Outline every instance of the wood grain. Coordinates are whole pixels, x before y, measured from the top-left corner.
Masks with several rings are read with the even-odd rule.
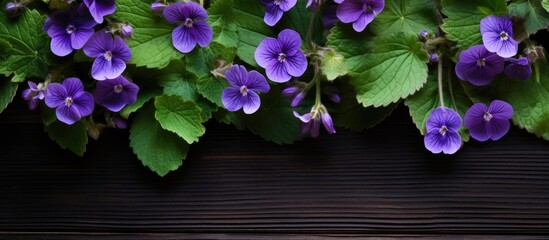
[[[81,159],[59,148],[46,137],[40,124],[34,123],[31,117],[19,123],[16,110],[0,117],[0,132],[5,136],[0,139],[0,235],[12,240],[21,235],[12,232],[82,232],[86,233],[101,232],[207,234],[182,236],[205,236],[197,239],[212,239],[229,234],[227,238],[246,239],[247,234],[258,234],[256,239],[269,239],[270,233],[279,236],[309,234],[310,239],[325,234],[386,234],[398,238],[395,234],[419,234],[459,236],[463,234],[549,234],[549,143],[515,128],[499,142],[469,143],[454,156],[432,155],[423,148],[423,140],[407,116],[406,109],[400,108],[396,114],[374,129],[361,133],[352,133],[340,129],[337,134],[284,146],[268,143],[247,132],[240,132],[225,125],[210,123],[205,137],[192,147],[182,169],[163,178],[158,177],[142,166],[129,149],[126,131],[108,130],[99,141],[91,141],[87,154]]]

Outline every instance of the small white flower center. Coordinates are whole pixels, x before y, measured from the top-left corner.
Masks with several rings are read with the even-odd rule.
[[[194,21],[190,18],[186,18],[185,22],[184,20],[184,25],[189,28],[193,27]]]
[[[72,105],[73,101],[74,100],[70,97],[67,97],[65,100],[65,106],[70,107]]]
[[[112,53],[109,51],[108,51],[103,54],[105,55],[103,55],[105,60],[110,61],[112,58]]]
[[[487,111],[484,115],[484,119],[487,123],[488,122],[494,117],[488,112]]]
[[[509,36],[507,32],[503,31],[500,33],[500,39],[504,41],[508,40]]]
[[[370,6],[366,3],[364,3],[363,6],[363,10],[364,12],[368,12],[372,10],[371,6]]]
[[[245,85],[240,88],[240,92],[242,95],[243,96],[247,96],[248,92],[248,89]]]
[[[444,125],[440,128],[439,133],[444,136],[448,132],[448,128]]]
[[[278,61],[280,62],[284,62],[286,58],[286,54],[282,53],[281,52],[278,56]]]
[[[66,31],[68,34],[72,34],[76,29],[77,28],[73,25],[68,25],[66,29]]]
[[[114,86],[114,90],[117,94],[118,93],[122,92],[123,88],[123,86],[119,84]]]
[[[477,65],[481,67],[484,67],[486,65],[485,60],[485,58],[482,58],[477,60]]]

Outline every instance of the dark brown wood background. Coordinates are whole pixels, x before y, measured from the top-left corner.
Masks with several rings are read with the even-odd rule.
[[[432,155],[423,148],[423,140],[402,106],[391,117],[375,128],[362,133],[353,133],[339,129],[337,134],[284,146],[268,143],[248,132],[240,132],[226,125],[209,122],[206,136],[193,146],[183,168],[161,179],[140,164],[128,146],[127,131],[108,130],[99,141],[91,140],[85,158],[79,158],[50,141],[33,114],[17,103],[0,116],[0,239],[54,239],[95,238],[114,239],[338,239],[350,237],[400,239],[416,238],[427,239],[549,239],[543,234],[549,234],[549,143],[516,128],[498,142],[470,143],[453,156]]]

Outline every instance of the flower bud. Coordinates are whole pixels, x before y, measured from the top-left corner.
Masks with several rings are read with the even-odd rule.
[[[430,38],[430,33],[426,30],[422,30],[421,32],[420,30],[419,36],[420,40],[424,42]]]
[[[432,63],[438,63],[439,59],[439,58],[438,54],[435,53],[431,53],[429,57],[429,62]]]
[[[133,28],[127,23],[123,23],[120,29],[120,33],[122,37],[126,39],[130,39],[132,37],[133,33]]]
[[[6,5],[6,11],[9,17],[16,17],[20,15],[25,9],[26,8],[24,4],[17,2],[8,2]]]
[[[153,3],[152,3],[150,7],[152,11],[160,15],[164,12],[163,11],[167,6],[163,3],[161,1],[157,1]]]

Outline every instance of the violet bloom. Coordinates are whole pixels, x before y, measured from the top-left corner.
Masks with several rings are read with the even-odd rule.
[[[93,34],[96,23],[83,5],[81,5],[75,10],[61,10],[51,14],[44,24],[43,29],[52,38],[50,46],[53,53],[58,56],[65,56],[71,53],[75,49],[81,49]]]
[[[20,15],[26,8],[27,7],[23,4],[19,2],[8,2],[6,5],[6,11],[9,17],[16,17]]]
[[[433,153],[439,153],[452,154],[456,152],[461,146],[462,141],[458,131],[461,127],[462,123],[462,119],[458,113],[451,109],[443,107],[439,107],[432,111],[426,123],[426,128],[427,132],[424,138],[424,144],[427,149]]]
[[[497,53],[500,56],[504,58],[508,58],[513,56],[517,54],[518,50],[518,44],[513,38],[513,29],[511,19],[507,16],[488,16],[481,20],[480,25],[480,29],[484,45],[489,52]]]
[[[490,52],[482,45],[477,45],[461,52],[459,56],[459,60],[455,68],[457,76],[461,79],[469,82],[477,86],[483,86],[489,84],[493,80],[495,76],[503,72],[505,63],[504,59],[496,54]]]
[[[325,107],[322,105],[318,108],[313,107],[310,113],[307,113],[303,115],[299,115],[295,110],[293,113],[295,117],[302,121],[301,130],[300,134],[303,136],[310,134],[311,137],[318,137],[320,132],[320,125],[321,123],[329,134],[333,134],[336,133],[332,119],[330,115],[327,111]]]
[[[507,60],[512,63],[510,64],[506,67],[504,72],[506,76],[507,76],[512,79],[517,78],[521,80],[527,80],[530,76],[532,72],[532,69],[529,62],[528,58],[524,57],[520,57],[519,59],[507,59]]]
[[[133,33],[133,27],[128,23],[123,23],[121,26],[119,31],[121,36],[126,39],[130,39],[132,37]]]
[[[158,0],[153,3],[152,3],[150,7],[153,12],[157,14],[162,14],[164,10],[167,6],[159,0]]]
[[[230,85],[230,86],[225,89],[222,94],[222,102],[226,109],[233,112],[242,108],[246,114],[251,114],[255,112],[259,109],[261,103],[259,95],[255,92],[262,92],[266,93],[271,89],[264,76],[254,70],[248,72],[244,66],[238,65],[233,65],[230,69],[226,71],[225,75]]]
[[[365,29],[368,24],[374,20],[375,16],[383,11],[384,7],[384,0],[345,0],[338,7],[336,13],[338,18],[344,23],[353,23],[353,27],[356,32],[361,32]]]
[[[307,84],[303,82],[298,82],[294,85],[286,88],[282,90],[282,94],[288,98],[289,98],[291,102],[290,105],[291,107],[295,107],[299,105],[304,98],[306,97],[307,93]]]
[[[194,2],[182,3],[181,1],[170,5],[164,9],[163,14],[165,19],[172,24],[181,24],[172,31],[172,43],[176,49],[183,53],[188,53],[192,51],[197,44],[201,47],[205,47],[209,45],[213,37],[213,33],[212,29],[205,20],[208,18],[207,13],[202,6]]]
[[[277,39],[268,37],[261,42],[257,48],[254,55],[256,62],[262,67],[266,69],[267,77],[272,81],[280,83],[286,82],[292,78],[290,77],[299,77],[304,73],[307,67],[307,60],[304,53],[300,50],[301,40],[299,33],[290,29],[286,29],[280,32]]]
[[[266,5],[264,20],[265,23],[270,26],[274,26],[282,17],[283,13],[288,11],[296,5],[297,1],[298,0],[261,0],[261,4]]]
[[[60,121],[70,125],[76,122],[82,118],[91,114],[94,107],[94,101],[92,95],[89,93],[84,91],[84,87],[79,78],[66,78],[62,84],[56,83],[50,83],[47,88],[47,92],[45,98],[46,105],[51,108],[56,108],[56,113],[57,117]]]
[[[501,100],[494,100],[489,107],[482,103],[476,103],[465,113],[465,125],[469,130],[471,137],[479,141],[485,141],[489,139],[497,140],[504,136],[508,131],[510,127],[509,119],[513,118],[513,109],[511,105]]]
[[[84,47],[84,53],[89,57],[96,58],[92,66],[91,74],[94,79],[98,80],[113,79],[121,75],[126,67],[126,62],[130,60],[132,55],[130,50],[122,38],[118,36],[113,37],[103,29],[96,32],[89,40]]]
[[[109,110],[113,112],[119,112],[123,107],[136,101],[139,88],[137,85],[129,81],[123,76],[119,76],[119,77],[112,79],[97,82],[96,89],[94,95],[95,102],[99,105],[103,106]]]
[[[44,99],[46,91],[46,85],[42,83],[37,84],[31,81],[26,82],[28,83],[29,88],[24,90],[23,89],[22,95],[23,99],[27,101],[29,109],[32,110],[36,109],[40,101]]]
[[[115,12],[116,5],[115,0],[83,0],[84,4],[88,7],[90,13],[93,17],[96,22],[100,24],[103,23],[104,17],[104,16],[109,15]]]

